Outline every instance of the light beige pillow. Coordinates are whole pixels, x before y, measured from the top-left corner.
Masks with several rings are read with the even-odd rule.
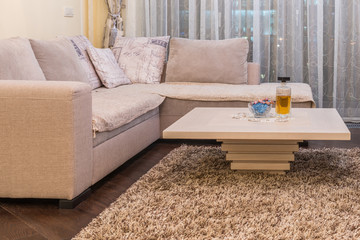
[[[12,38],[0,40],[0,80],[46,80],[32,49],[29,40],[24,38]]]
[[[166,82],[189,82],[212,83],[245,84],[247,83],[247,57],[249,48],[248,41],[244,39],[208,40],[192,40],[180,38],[173,38],[170,40],[169,55],[166,72]]]
[[[64,81],[78,81],[86,83],[90,83],[88,81],[87,74],[83,66],[79,60],[75,50],[70,41],[64,38],[52,40],[49,41],[45,40],[37,40],[29,39],[33,50],[43,72],[47,80]]]
[[[102,84],[86,51],[87,48],[93,46],[89,40],[84,36],[82,35],[77,35],[79,36],[75,36],[67,37],[71,42],[76,51],[78,57],[80,61],[83,65],[87,73],[88,80],[93,90],[102,86]]]
[[[170,37],[168,35],[163,37],[143,37],[133,38],[117,37],[114,46],[112,50],[118,63],[130,80],[134,83],[160,83],[161,76],[163,69],[166,56],[167,48]]]
[[[105,87],[109,88],[113,88],[122,85],[131,84],[131,81],[127,77],[123,71],[118,65],[112,51],[108,48],[104,49],[99,49],[91,46],[86,49],[90,58],[96,70],[96,71]]]

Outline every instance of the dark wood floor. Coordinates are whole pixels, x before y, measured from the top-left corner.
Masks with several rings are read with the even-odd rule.
[[[88,199],[84,201],[75,208],[70,210],[64,209],[58,209],[57,202],[52,200],[26,200],[0,199],[0,239],[70,239],[84,227],[95,217],[115,200],[128,188],[161,159],[173,149],[184,143],[191,144],[219,144],[212,141],[207,142],[181,141],[165,141],[159,140],[109,175],[95,186],[92,193]],[[350,129],[352,136],[352,141],[309,141],[308,148],[337,147],[349,148],[360,147],[360,129]]]

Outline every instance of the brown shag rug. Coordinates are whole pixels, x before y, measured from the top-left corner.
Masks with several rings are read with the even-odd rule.
[[[360,148],[350,149],[302,149],[298,152],[291,171],[284,175],[271,175],[260,173],[242,173],[230,170],[229,165],[219,147],[191,146],[183,145],[170,153],[133,185],[77,235],[73,239],[257,239],[360,239]]]

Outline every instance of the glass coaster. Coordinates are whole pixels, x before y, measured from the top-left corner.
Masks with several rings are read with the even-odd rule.
[[[255,122],[276,122],[276,118],[275,114],[271,113],[265,118],[257,118],[252,115],[249,118],[248,116],[248,121]]]
[[[275,115],[277,114],[271,113],[267,116],[269,117],[263,118],[255,118],[253,114],[245,113],[235,113],[237,114],[233,114],[232,117],[233,119],[246,120],[253,122],[287,122],[295,118],[291,117],[285,118],[280,118]]]

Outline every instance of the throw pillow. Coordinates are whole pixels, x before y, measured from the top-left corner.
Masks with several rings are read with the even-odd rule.
[[[68,40],[64,38],[52,40],[49,41],[45,40],[37,40],[29,39],[33,50],[43,72],[47,80],[62,81],[78,81],[82,82],[89,83],[86,72],[83,66],[79,60],[75,50],[72,45]]]
[[[107,48],[105,49],[99,49],[89,46],[87,49],[90,58],[96,70],[96,71],[105,87],[109,88],[113,88],[118,86],[127,84],[131,84],[131,82],[127,77],[122,70],[118,65],[116,60],[111,50]]]
[[[178,38],[173,38],[170,40],[169,55],[169,59],[167,64],[166,77],[165,82],[189,82],[212,83],[245,84],[247,83],[247,58],[249,47],[248,41],[244,39],[208,40],[193,40]]]
[[[134,83],[160,83],[161,76],[163,69],[166,56],[167,48],[170,37],[168,35],[163,37],[143,37],[133,38],[117,37],[114,46],[112,50],[118,63],[130,80]]]
[[[12,38],[0,40],[0,80],[46,80],[44,75],[36,59],[33,51],[30,44],[29,40],[24,38]]]
[[[78,57],[80,61],[83,65],[87,73],[88,80],[93,89],[99,88],[102,85],[100,80],[89,57],[86,51],[87,48],[92,46],[91,42],[84,36],[82,35],[77,35],[79,36],[75,36],[67,37],[68,40],[70,40],[74,47],[76,51]]]

